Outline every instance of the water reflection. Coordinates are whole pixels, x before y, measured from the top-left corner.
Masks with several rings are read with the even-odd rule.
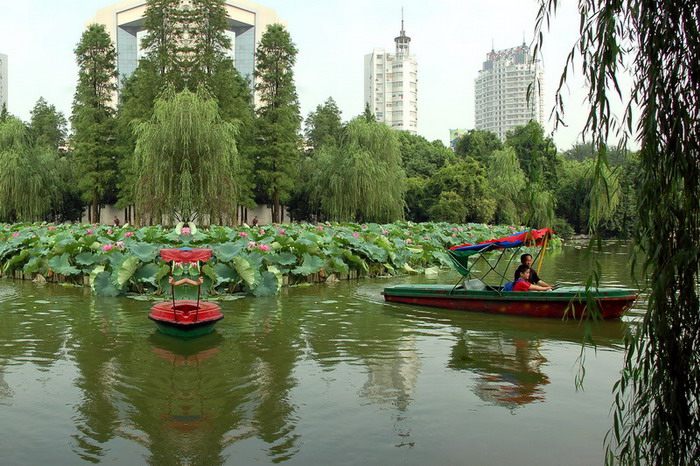
[[[547,372],[548,361],[546,347],[555,351],[567,342],[579,345],[583,341],[585,324],[576,322],[547,321],[505,316],[476,315],[454,316],[457,329],[456,342],[453,346],[447,366],[453,370],[473,372],[477,377],[472,389],[479,398],[487,403],[504,407],[512,411],[526,404],[546,401],[546,386],[551,382]],[[628,325],[620,320],[593,324],[591,331],[594,340],[599,348],[610,347],[619,349]]]

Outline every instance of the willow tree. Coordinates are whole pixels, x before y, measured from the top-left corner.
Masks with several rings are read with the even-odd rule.
[[[29,132],[23,122],[9,115],[4,122],[0,122],[0,181],[0,220],[12,222],[17,221],[34,221],[41,220],[48,213],[57,190],[58,178],[56,167],[57,157],[56,152],[45,146],[35,146],[31,144]]]
[[[635,122],[632,118],[632,102],[640,109],[635,134],[640,146],[639,157],[641,179],[635,240],[639,250],[649,294],[647,311],[638,330],[627,339],[624,369],[615,387],[614,424],[607,441],[607,462],[661,464],[700,464],[700,298],[700,117],[700,33],[699,29],[700,5],[695,1],[674,0],[663,2],[648,0],[579,0],[580,37],[570,55],[562,77],[562,86],[577,55],[582,57],[584,74],[590,86],[588,97],[590,106],[585,130],[592,132],[593,144],[604,145],[611,134],[622,134],[623,140],[631,135]],[[559,0],[542,0],[538,20],[539,29],[553,19]],[[628,104],[621,119],[616,119],[610,112],[611,99],[620,99]],[[630,94],[623,93],[620,78],[624,70],[631,70]],[[559,122],[563,116],[563,99],[558,91],[555,118]],[[596,164],[605,165],[605,157],[598,157]]]
[[[133,170],[138,174],[133,187],[136,213],[141,222],[194,221],[228,223],[233,221],[236,206],[238,186],[236,140],[239,131],[235,123],[223,121],[220,117],[216,101],[203,88],[195,93],[185,90],[177,93],[171,87],[156,101],[152,118],[148,121],[137,125],[136,130],[137,139]]]
[[[349,122],[339,148],[331,145],[322,147],[317,153],[314,174],[311,184],[313,188],[312,199],[319,204],[323,213],[333,220],[363,222],[392,222],[403,218],[405,185],[405,179],[401,163],[400,147],[395,131],[383,124],[369,121],[361,117]]]
[[[494,151],[489,158],[487,176],[497,202],[496,217],[496,223],[520,224],[522,220],[522,215],[519,208],[527,202],[522,198],[526,183],[525,174],[520,166],[514,149],[509,146],[501,150]]]

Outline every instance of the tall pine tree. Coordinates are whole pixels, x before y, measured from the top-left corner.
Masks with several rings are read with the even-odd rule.
[[[117,161],[116,138],[116,129],[114,111],[111,105],[113,94],[116,89],[116,51],[103,25],[92,24],[84,32],[75,50],[79,71],[78,82],[74,98],[71,120],[74,133],[73,137],[74,157],[79,173],[79,185],[85,199],[91,203],[91,221],[99,220],[99,205],[104,194],[114,188]]]
[[[272,205],[272,218],[275,223],[282,220],[282,203],[287,201],[294,184],[294,176],[300,160],[300,140],[299,133],[301,120],[293,72],[297,51],[289,33],[282,25],[274,24],[269,26],[263,35],[257,49],[256,82],[255,88],[259,95],[260,103],[258,116],[256,166],[258,187],[265,200]]]

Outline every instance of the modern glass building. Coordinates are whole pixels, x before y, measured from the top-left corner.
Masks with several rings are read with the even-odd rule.
[[[274,10],[253,3],[246,0],[227,0],[226,5],[229,34],[232,40],[232,46],[231,55],[234,60],[234,65],[244,78],[249,78],[252,86],[252,77],[255,65],[255,51],[257,44],[268,25],[277,23],[285,25],[285,22],[279,19]],[[104,24],[116,47],[118,58],[117,67],[120,81],[129,76],[136,68],[141,55],[140,42],[145,32],[143,27],[147,1],[143,0],[127,0],[120,3],[98,10],[94,19],[88,22]]]
[[[505,139],[505,133],[534,119],[543,125],[544,119],[543,88],[543,71],[538,60],[532,59],[529,48],[524,42],[521,46],[488,53],[487,58],[475,81],[475,129],[488,130],[498,135],[501,139]],[[530,88],[530,94],[528,99],[528,88]]]
[[[4,105],[8,105],[8,56],[4,54],[0,54],[0,111]]]
[[[396,49],[394,54],[388,53],[383,49],[374,49],[372,53],[365,55],[365,62],[364,97],[377,121],[382,122],[397,130],[405,130],[417,134],[417,82],[417,64],[416,57],[410,54],[410,37],[406,36],[402,20],[400,35],[395,38]]]

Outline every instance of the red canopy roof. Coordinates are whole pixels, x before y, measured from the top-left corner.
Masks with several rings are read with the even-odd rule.
[[[160,254],[163,260],[168,261],[191,263],[195,263],[199,261],[206,262],[211,258],[212,253],[212,249],[177,248],[179,249],[161,249]]]

